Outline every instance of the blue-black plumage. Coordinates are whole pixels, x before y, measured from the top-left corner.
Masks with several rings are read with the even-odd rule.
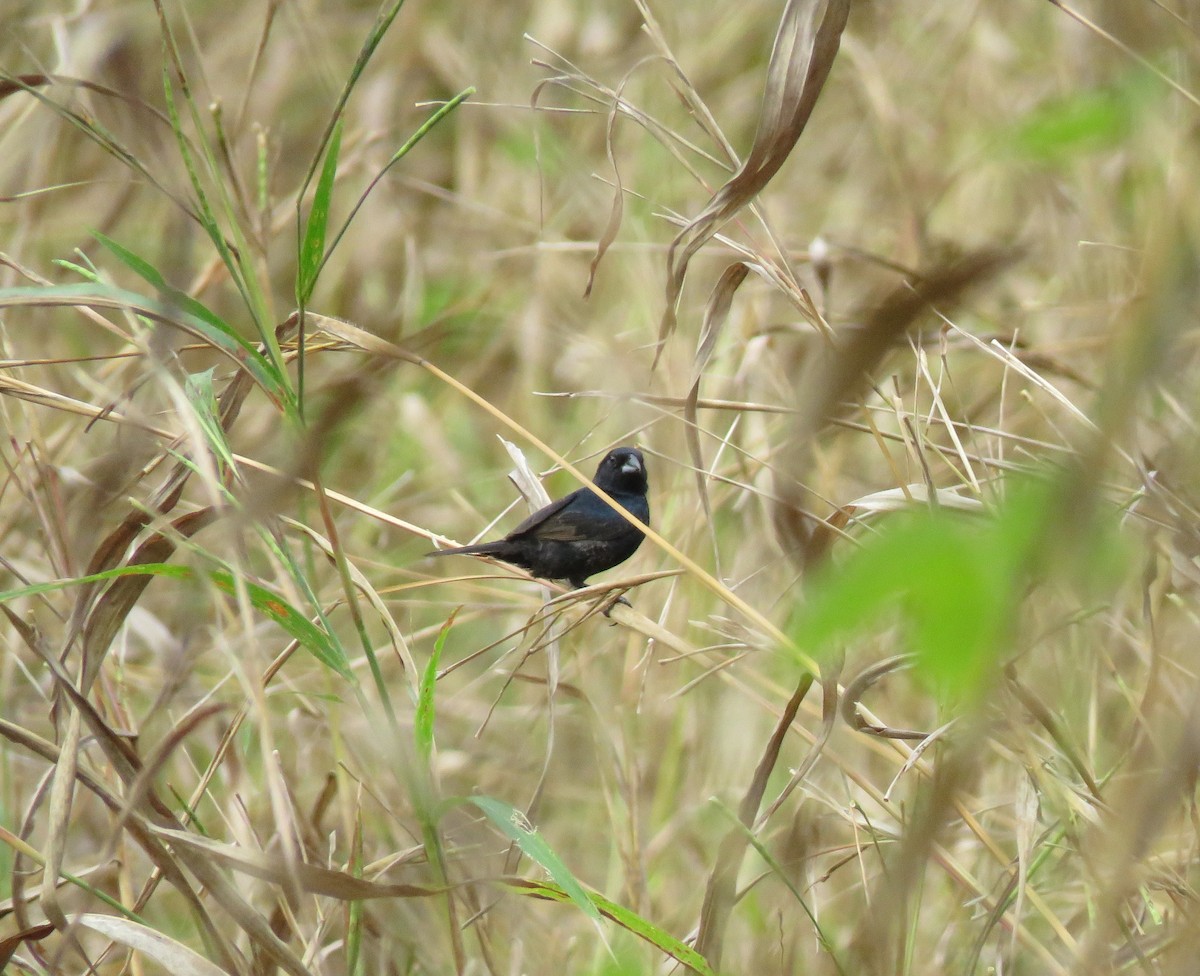
[[[632,556],[644,538],[643,532],[630,523],[586,486],[533,513],[502,540],[432,552],[431,556],[460,555],[489,556],[520,567],[540,578],[567,581],[575,588],[584,586],[588,577],[616,566]],[[638,449],[625,447],[612,450],[600,461],[593,482],[643,523],[649,524],[648,479],[643,455]]]

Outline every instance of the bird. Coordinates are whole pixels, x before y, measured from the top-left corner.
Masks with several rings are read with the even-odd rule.
[[[428,556],[466,555],[492,557],[527,570],[531,575],[548,580],[565,580],[576,590],[586,585],[586,578],[619,565],[633,555],[643,541],[644,532],[625,519],[589,487],[581,488],[555,501],[532,514],[501,540],[433,551]],[[600,462],[592,481],[641,522],[649,525],[648,477],[642,452],[635,448],[623,447],[610,451]]]

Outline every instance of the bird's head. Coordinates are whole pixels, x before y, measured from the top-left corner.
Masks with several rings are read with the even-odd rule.
[[[598,467],[594,480],[597,486],[607,492],[615,492],[645,494],[648,488],[648,479],[643,455],[638,449],[624,447],[613,450],[603,458]]]

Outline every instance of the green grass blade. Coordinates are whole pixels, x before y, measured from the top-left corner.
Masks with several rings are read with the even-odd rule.
[[[161,297],[167,298],[192,315],[204,321],[228,335],[242,341],[233,327],[205,305],[193,297],[169,284],[158,269],[133,251],[97,231],[92,231],[93,237],[136,274],[159,291]],[[254,347],[244,343],[248,349]]]
[[[0,289],[0,307],[63,306],[104,308],[124,310],[179,328],[232,359],[236,365],[245,368],[260,387],[278,404],[286,409],[290,402],[290,393],[284,376],[250,343],[233,332],[225,322],[210,313],[203,315],[189,303],[148,297],[124,289],[97,283],[20,287]]]
[[[356,681],[344,652],[337,641],[310,622],[308,618],[275,593],[249,581],[241,580],[252,606],[269,617],[324,664],[352,683]],[[207,578],[223,591],[232,594],[237,592],[238,582],[232,574],[221,570],[201,575],[190,567],[173,564],[156,563],[121,567],[85,576],[46,582],[0,592],[0,604],[20,598],[54,592],[81,585],[132,576],[150,575],[183,580]]]
[[[718,976],[706,960],[690,946],[654,925],[636,913],[595,893],[590,893],[587,897],[601,915],[610,919],[630,933],[646,941],[701,976]],[[574,900],[570,894],[559,885],[548,882],[532,880],[523,880],[518,883],[509,883],[508,887],[513,891],[530,896],[564,903]]]
[[[148,575],[180,579],[191,578],[194,574],[188,567],[172,564],[148,563],[138,565],[122,567],[85,576],[49,581],[0,592],[0,603],[6,603],[23,597],[32,596],[55,592],[79,585],[116,579],[129,576]]]
[[[159,4],[160,28],[169,57],[164,61],[162,74],[167,113],[192,187],[197,199],[200,223],[208,235],[239,292],[271,361],[280,375],[286,377],[285,365],[268,309],[267,301],[248,256],[250,249],[221,176],[220,169],[192,94],[177,45],[164,11]],[[196,131],[200,157],[214,185],[229,224],[229,234],[234,244],[227,239],[211,203],[192,147],[184,131],[176,102],[170,72],[173,65],[182,87],[182,93]],[[294,405],[294,397],[288,384],[287,402],[290,414]]]
[[[193,220],[200,222],[199,215],[189,204],[159,180],[151,170],[93,117],[80,114],[61,104],[34,86],[23,82],[19,77],[0,71],[0,80],[18,87],[27,94],[36,99],[75,128],[104,151],[108,153],[169,199]],[[90,90],[117,97],[127,97],[104,87],[73,79],[68,81]],[[143,108],[150,111],[161,121],[170,123],[168,118],[139,100],[135,100]],[[66,79],[55,78],[55,84],[65,83]]]
[[[199,171],[193,149],[184,132],[175,97],[174,86],[171,81],[169,62],[163,62],[163,85],[167,113],[191,185],[197,201],[197,214],[198,220],[216,249],[248,309],[253,312],[252,304],[241,275],[239,262],[235,258],[215,215]],[[170,44],[173,49],[174,43],[170,38]],[[164,17],[164,31],[167,30]],[[185,98],[187,91],[185,84]]]
[[[404,0],[394,0],[391,6],[381,11],[372,27],[361,48],[337,102],[297,198],[298,206],[313,178],[325,147],[333,137],[334,129],[341,124],[345,107],[362,74],[403,5]]]
[[[201,372],[188,374],[185,381],[185,392],[210,448],[226,471],[232,471],[235,467],[234,459],[220,417],[220,410],[213,383],[215,367]]]
[[[458,612],[457,608],[450,616],[440,630],[421,680],[414,724],[415,739],[419,756],[427,767],[431,759],[434,740],[435,698],[437,676],[440,664],[441,653]]]
[[[515,842],[528,857],[547,871],[577,907],[596,922],[600,919],[599,909],[558,855],[527,820],[521,812],[507,803],[488,796],[472,796],[465,801],[475,806],[506,836]]]
[[[308,217],[300,242],[296,286],[296,297],[299,305],[306,305],[315,287],[320,270],[324,263],[326,233],[329,219],[333,188],[336,176],[343,127],[340,119],[334,127]]]
[[[227,593],[235,594],[239,586],[244,587],[252,606],[269,617],[325,665],[349,682],[357,683],[341,645],[328,633],[317,627],[302,613],[275,593],[247,580],[236,580],[232,573],[214,572],[208,575],[218,587]]]
[[[475,87],[468,87],[436,110],[393,155],[368,185],[335,235],[328,251],[322,259],[322,266],[336,248],[369,195],[389,170],[404,157],[444,118],[475,93]]]

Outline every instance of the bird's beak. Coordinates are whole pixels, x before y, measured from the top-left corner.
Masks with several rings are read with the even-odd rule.
[[[640,472],[642,468],[640,460],[635,456],[630,456],[623,464],[621,468],[621,473],[630,474]]]

